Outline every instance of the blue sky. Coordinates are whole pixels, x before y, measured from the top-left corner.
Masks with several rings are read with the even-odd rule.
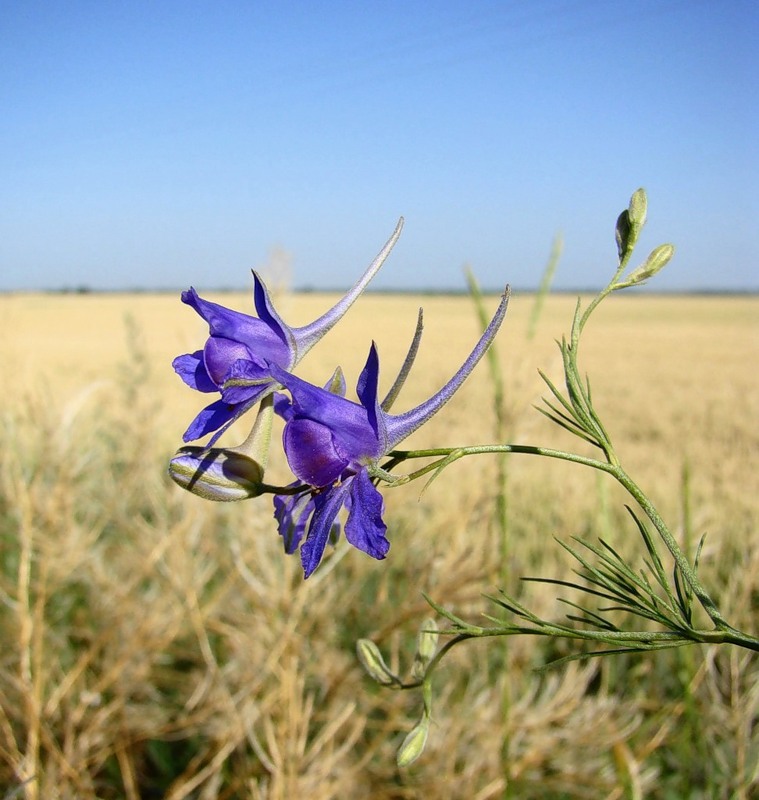
[[[462,266],[468,261],[488,288],[534,288],[557,230],[566,246],[557,278],[558,287],[601,286],[615,266],[614,220],[638,185],[649,192],[649,222],[642,249],[672,240],[678,255],[652,286],[661,289],[759,289],[758,164],[759,4],[753,1],[667,0],[630,3],[595,0],[339,2],[11,2],[0,3],[0,290],[74,287],[117,288],[247,287],[250,267],[263,268],[284,250],[294,287],[337,288],[349,285],[382,246],[401,214],[407,219],[404,233],[374,287],[462,289]]]

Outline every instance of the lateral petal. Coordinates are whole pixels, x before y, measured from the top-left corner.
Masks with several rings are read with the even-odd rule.
[[[175,371],[179,376],[189,387],[202,392],[213,392],[218,391],[218,387],[209,376],[203,360],[203,351],[201,350],[190,354],[180,355],[173,360],[172,365]]]
[[[381,494],[374,485],[366,470],[360,470],[350,482],[349,512],[345,527],[345,537],[352,545],[378,560],[384,559],[389,550],[390,544],[385,535],[387,527],[383,521],[384,502]]]
[[[206,407],[197,415],[184,434],[182,439],[186,442],[201,438],[207,434],[217,430],[225,424],[231,421],[234,417],[237,409],[233,407],[221,400],[217,400]]]

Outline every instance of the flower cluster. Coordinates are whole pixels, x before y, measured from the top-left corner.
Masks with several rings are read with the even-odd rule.
[[[379,355],[373,342],[356,387],[357,402],[346,398],[346,383],[339,367],[326,386],[315,386],[296,376],[293,370],[306,353],[336,324],[381,267],[401,233],[402,219],[385,246],[353,288],[329,311],[309,325],[298,328],[288,326],[276,312],[262,279],[254,273],[255,318],[202,299],[192,288],[182,294],[182,301],[193,308],[209,325],[209,337],[201,350],[175,358],[173,368],[186,384],[198,391],[220,395],[197,415],[183,436],[185,443],[212,434],[206,446],[186,446],[180,449],[169,465],[170,476],[184,488],[210,500],[238,500],[266,493],[274,494],[274,516],[287,553],[300,549],[305,578],[318,567],[328,543],[340,534],[340,511],[347,510],[344,532],[350,544],[377,559],[385,558],[390,547],[383,518],[384,500],[377,486],[403,481],[382,468],[381,463],[397,445],[427,421],[453,396],[493,341],[507,311],[508,291],[503,296],[494,317],[465,362],[444,387],[421,405],[398,415],[388,412],[412,365],[421,333],[421,315],[408,356],[388,396],[379,401]],[[285,487],[269,486],[263,482],[273,414],[284,419],[283,449],[296,481]],[[231,449],[213,446],[228,427],[256,405],[259,409],[253,429],[244,443]]]

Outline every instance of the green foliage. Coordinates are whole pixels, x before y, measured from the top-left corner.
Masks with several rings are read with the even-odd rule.
[[[598,544],[577,539],[575,544],[560,543],[574,561],[576,578],[534,577],[525,580],[571,590],[585,600],[562,600],[570,609],[566,623],[549,621],[525,607],[515,595],[503,589],[496,595],[487,596],[507,617],[485,616],[491,625],[474,625],[429,597],[430,606],[450,623],[449,640],[423,672],[402,688],[423,688],[425,715],[430,704],[431,678],[446,653],[458,643],[479,638],[528,635],[585,642],[589,648],[554,659],[553,665],[593,657],[642,653],[697,644],[729,644],[759,652],[759,638],[730,625],[697,575],[703,538],[691,562],[653,503],[622,466],[621,460],[595,406],[589,377],[583,376],[579,366],[581,337],[591,316],[602,301],[612,293],[645,282],[663,268],[675,253],[669,243],[655,248],[643,264],[629,271],[629,265],[647,216],[647,199],[643,188],[633,194],[629,206],[618,217],[615,232],[619,263],[609,283],[584,307],[578,298],[569,336],[559,342],[565,384],[561,388],[540,372],[550,394],[539,411],[556,425],[602,453],[601,459],[540,447],[507,444],[391,453],[393,467],[408,458],[431,457],[438,459],[406,477],[416,478],[430,471],[436,477],[453,462],[468,455],[522,453],[570,461],[608,474],[623,487],[638,508],[627,507],[647,554],[639,567],[602,538]],[[398,755],[403,765],[419,757],[427,740],[427,728],[412,730]],[[490,369],[496,397],[503,397],[501,372]],[[468,277],[481,320],[481,302],[474,277]],[[698,607],[712,627],[696,624]],[[664,545],[672,567],[666,567],[657,540]],[[508,554],[503,545],[499,551],[502,561]],[[413,742],[413,759],[407,754]]]

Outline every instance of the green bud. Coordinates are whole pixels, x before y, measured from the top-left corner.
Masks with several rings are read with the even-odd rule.
[[[247,499],[259,495],[264,472],[263,467],[251,458],[232,449],[214,448],[208,449],[198,446],[187,446],[180,449],[169,463],[169,476],[181,487],[207,500],[226,502]]]
[[[420,721],[411,731],[406,737],[398,751],[396,759],[398,766],[402,768],[408,766],[416,760],[423,752],[426,745],[429,729],[430,721],[429,717],[426,713]]]
[[[655,248],[651,253],[645,263],[641,268],[645,274],[643,279],[650,278],[664,268],[674,255],[675,249],[672,244],[666,243]]]
[[[644,263],[632,271],[619,288],[623,288],[640,284],[652,277],[665,267],[674,255],[675,249],[673,245],[669,244],[663,244],[653,250]]]
[[[619,215],[616,225],[615,236],[620,260],[633,249],[638,239],[640,231],[645,223],[647,214],[647,197],[644,189],[640,188],[633,193],[628,208]]]
[[[400,686],[402,683],[399,677],[393,673],[384,661],[378,647],[373,641],[366,639],[359,639],[356,646],[358,658],[368,675],[380,685],[389,686]]]
[[[644,188],[640,188],[633,193],[631,198],[628,211],[629,215],[629,220],[632,226],[639,229],[643,227],[646,221],[647,213],[647,197]]]
[[[422,679],[428,665],[436,653],[439,636],[437,625],[434,619],[429,619],[424,622],[420,628],[417,638],[417,643],[416,650],[412,672],[413,677],[418,680]]]

